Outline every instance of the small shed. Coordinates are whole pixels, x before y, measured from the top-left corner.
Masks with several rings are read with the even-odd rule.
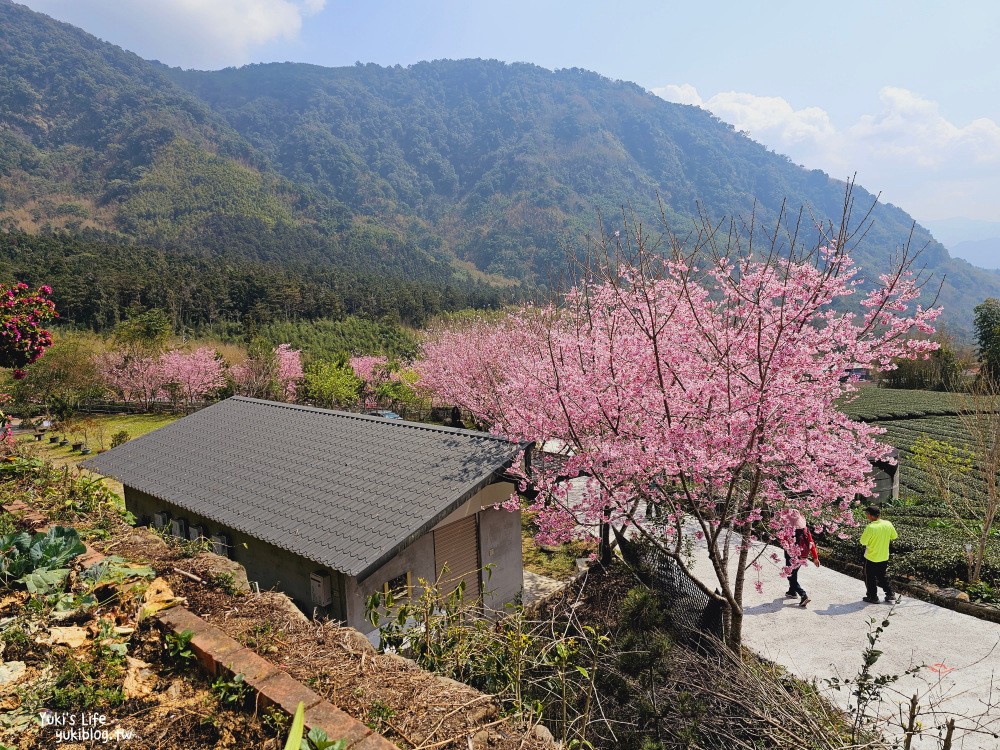
[[[419,579],[435,580],[445,567],[448,590],[464,580],[467,595],[482,594],[487,609],[498,609],[519,596],[522,588],[521,514],[495,508],[515,490],[507,471],[525,447],[487,433],[239,397],[232,397],[86,461],[84,467],[119,480],[125,487],[125,505],[139,523],[165,527],[174,535],[209,540],[214,550],[240,563],[260,586],[285,591],[307,614],[323,614],[366,632],[365,601],[372,592],[389,590],[411,594]]]
[[[886,461],[875,461],[872,465],[872,477],[875,484],[872,495],[866,500],[881,503],[892,503],[898,501],[900,485],[899,464],[899,450],[893,447]]]

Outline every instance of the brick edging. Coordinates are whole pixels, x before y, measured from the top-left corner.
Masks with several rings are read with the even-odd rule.
[[[323,729],[332,740],[346,739],[348,750],[398,750],[397,746],[374,732],[367,726],[339,709],[274,665],[184,607],[176,606],[154,615],[162,629],[168,629],[177,634],[189,629],[193,634],[190,645],[199,662],[211,676],[244,674],[244,681],[256,691],[258,706],[277,706],[290,716],[294,715],[300,701],[305,705],[305,731],[317,727]],[[20,514],[36,533],[55,525],[47,517],[20,501],[1,506],[7,512]],[[107,557],[85,543],[86,552],[74,559],[74,564],[91,565]]]
[[[276,706],[289,715],[294,715],[300,701],[305,705],[305,726],[307,731],[314,727],[322,728],[332,740],[345,739],[349,750],[397,750],[396,746],[361,722],[337,708],[270,662],[244,646],[220,629],[181,606],[176,606],[154,616],[161,628],[179,634],[187,630],[193,633],[189,644],[198,661],[212,677],[242,674],[246,684],[252,687],[257,694],[257,706]]]

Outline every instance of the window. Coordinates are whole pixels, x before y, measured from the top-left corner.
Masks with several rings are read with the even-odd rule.
[[[411,593],[411,573],[408,571],[386,582],[383,586],[383,592],[386,596],[391,592],[395,598],[400,598],[409,597]]]

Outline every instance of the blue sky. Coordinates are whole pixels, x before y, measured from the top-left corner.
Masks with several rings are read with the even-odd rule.
[[[960,216],[1000,222],[1000,69],[996,50],[1000,32],[1000,4],[994,0],[964,0],[960,3],[884,0],[746,0],[687,2],[558,2],[511,0],[501,3],[434,0],[347,2],[340,0],[20,0],[32,8],[74,24],[106,40],[172,65],[210,69],[256,62],[292,60],[330,66],[351,65],[356,61],[405,65],[427,59],[478,57],[529,62],[548,68],[579,67],[640,84],[667,99],[703,106],[796,162],[844,178],[856,172],[860,183],[924,221]]]

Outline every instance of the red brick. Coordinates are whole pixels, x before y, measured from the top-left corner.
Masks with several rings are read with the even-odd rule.
[[[293,715],[301,701],[305,707],[305,726],[309,729],[316,727],[323,729],[331,739],[346,739],[350,750],[392,750],[396,747],[380,736],[372,733],[368,727],[332,705],[268,661],[183,607],[176,607],[155,615],[162,626],[177,633],[189,630],[194,634],[189,644],[199,660],[214,677],[223,672],[243,675],[245,682],[259,692],[259,702],[264,705],[276,705]]]
[[[303,685],[284,672],[279,672],[270,676],[254,685],[261,695],[260,705],[277,705],[290,715],[294,715],[299,703],[302,702],[307,710],[321,702],[322,698],[313,691]]]
[[[396,745],[380,735],[374,733],[353,744],[349,744],[348,750],[398,750]]]
[[[102,561],[106,559],[106,555],[88,546],[83,554],[75,560],[84,567],[89,567],[89,566]]]
[[[192,613],[184,607],[176,606],[158,613],[155,616],[159,621],[173,630],[178,633],[184,630],[190,630],[195,633],[204,624],[203,620]]]
[[[368,727],[325,701],[305,711],[305,725],[307,729],[318,727],[324,730],[331,740],[346,739],[349,747],[369,736],[372,732]]]
[[[274,664],[264,659],[251,650],[243,647],[236,651],[217,658],[218,666],[233,675],[242,674],[245,682],[255,688],[264,681],[281,672]]]
[[[202,628],[200,632],[195,630],[195,635],[190,642],[190,646],[195,653],[199,661],[213,677],[218,676],[222,670],[227,669],[230,661],[237,658],[240,653],[246,650],[240,643],[229,637],[217,629],[208,626]],[[233,672],[244,671],[240,669]]]
[[[194,634],[189,644],[197,659],[211,676],[217,676],[219,672],[219,664],[233,658],[240,650],[245,650],[242,645],[214,626],[207,623],[183,607],[174,607],[157,615],[159,621],[178,634],[188,629]]]

